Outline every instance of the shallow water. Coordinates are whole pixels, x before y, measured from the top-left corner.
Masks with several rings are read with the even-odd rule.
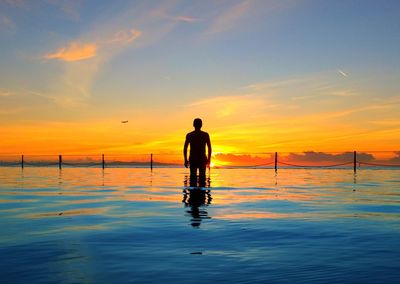
[[[96,168],[31,168],[0,168],[0,215],[1,219],[0,254],[0,276],[3,283],[125,283],[210,283],[214,282],[253,283],[308,283],[312,282],[349,283],[396,283],[400,276],[400,171],[362,169],[355,176],[350,169],[327,170],[315,169],[282,169],[276,175],[272,169],[212,169],[209,178],[209,188],[200,191],[186,188],[187,170],[170,168],[143,169],[137,168],[112,168],[103,170]]]

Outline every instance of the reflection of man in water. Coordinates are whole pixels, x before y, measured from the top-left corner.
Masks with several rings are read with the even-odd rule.
[[[211,204],[212,199],[210,190],[206,190],[196,187],[194,188],[185,188],[183,191],[183,198],[182,202],[184,203],[186,207],[190,207],[190,210],[186,211],[192,217],[191,222],[192,227],[196,228],[200,227],[201,221],[204,219],[211,219],[208,214],[204,206]]]
[[[199,171],[199,186],[205,186],[206,172],[206,166],[210,164],[211,156],[211,144],[209,134],[201,130],[202,125],[202,121],[200,118],[196,118],[193,123],[195,130],[187,134],[184,146],[184,150],[185,168],[190,164],[190,180],[191,186],[196,186],[197,178],[197,168]],[[189,161],[187,158],[187,149],[189,144],[190,146],[190,152]],[[206,144],[208,150],[206,155]]]

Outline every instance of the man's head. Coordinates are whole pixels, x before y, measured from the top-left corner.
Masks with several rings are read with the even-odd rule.
[[[194,118],[193,125],[196,130],[200,130],[202,126],[202,120],[200,118],[196,118],[195,120]]]

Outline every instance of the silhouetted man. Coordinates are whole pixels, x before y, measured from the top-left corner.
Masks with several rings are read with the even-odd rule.
[[[185,167],[187,168],[190,163],[190,182],[191,186],[196,186],[197,178],[197,168],[199,171],[199,186],[205,186],[206,172],[206,166],[210,164],[212,150],[210,141],[209,134],[201,130],[202,124],[202,120],[199,118],[195,118],[193,124],[195,130],[187,134],[184,146],[184,151]],[[187,149],[189,144],[190,146],[190,152],[189,161],[187,158]],[[208,150],[206,155],[206,144]]]

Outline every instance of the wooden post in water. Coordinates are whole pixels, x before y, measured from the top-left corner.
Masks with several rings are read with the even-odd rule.
[[[278,153],[276,151],[275,153],[275,172],[277,172],[278,157]]]
[[[152,171],[153,168],[153,155],[151,152],[150,163],[150,167]]]
[[[354,152],[354,162],[353,160],[354,164],[353,167],[354,165],[354,173],[356,173],[357,158],[357,155],[355,150]]]
[[[102,169],[106,168],[105,167],[105,163],[104,154],[102,154]]]
[[[59,169],[62,169],[62,155],[59,155],[59,164],[58,162],[59,166]]]
[[[21,168],[24,168],[24,155],[21,155]]]

